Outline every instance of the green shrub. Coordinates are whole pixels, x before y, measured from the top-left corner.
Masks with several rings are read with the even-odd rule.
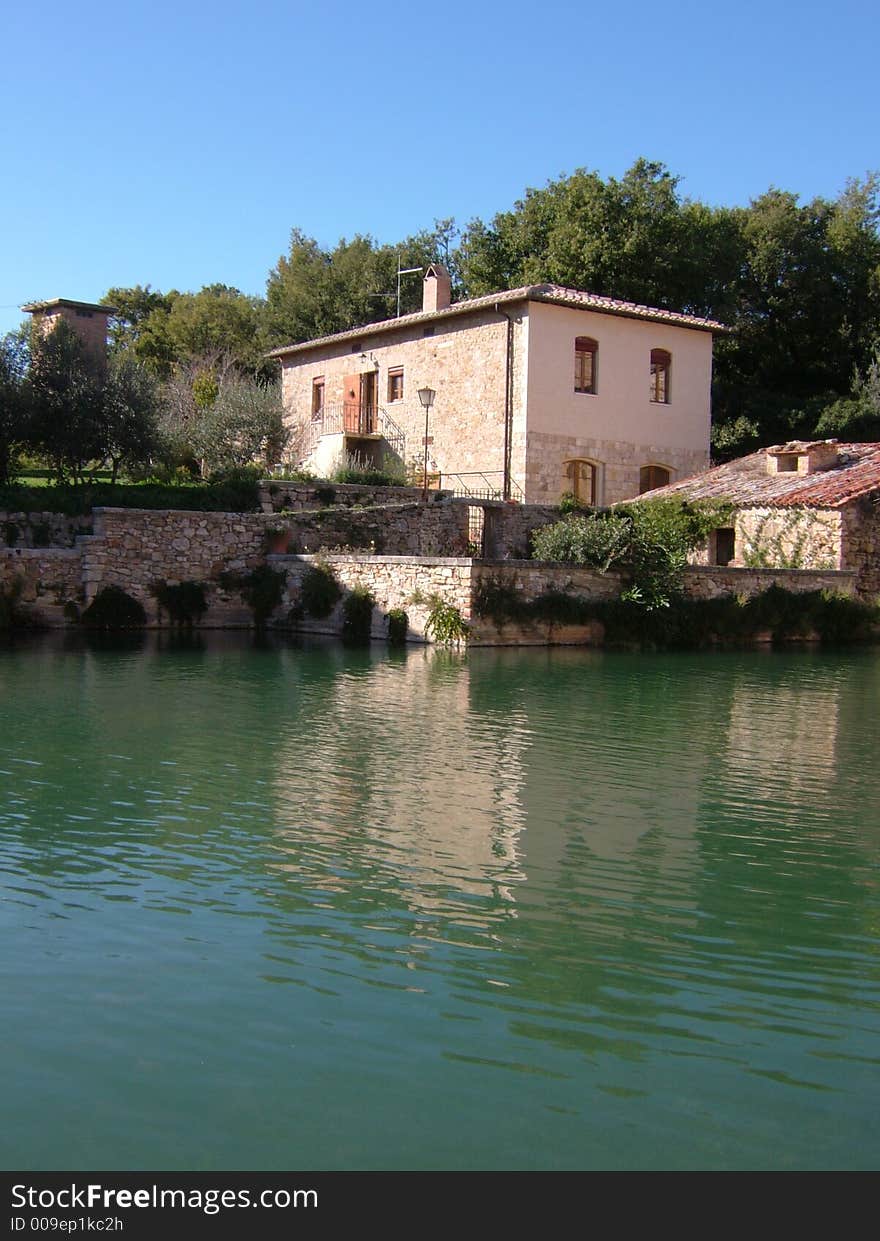
[[[406,486],[406,473],[404,465],[387,454],[384,458],[381,467],[377,467],[357,456],[345,454],[331,473],[331,481],[338,484],[356,484],[376,486]]]
[[[534,558],[582,564],[606,572],[615,563],[632,577],[632,587],[627,601],[651,609],[669,606],[671,599],[680,592],[689,554],[704,542],[711,531],[729,520],[730,505],[668,499],[638,501],[618,507],[610,512],[569,517],[535,532],[532,542]]]
[[[336,497],[336,488],[329,485],[320,485],[315,488],[315,498],[320,505],[329,507],[334,504]]]
[[[453,645],[466,640],[470,628],[464,620],[458,607],[448,603],[436,595],[431,597],[431,605],[425,625],[425,635],[433,636],[436,642],[443,645]]]
[[[323,619],[330,615],[342,595],[341,587],[331,567],[323,562],[317,560],[306,571],[303,577],[300,590],[300,602],[306,614],[317,619]]]
[[[172,624],[179,627],[190,627],[199,621],[207,609],[206,589],[204,583],[188,580],[172,585],[160,580],[152,584],[151,590],[161,609],[167,613]]]
[[[580,564],[606,572],[612,565],[623,561],[630,551],[633,523],[625,516],[614,513],[597,513],[595,514],[568,516],[564,520],[538,529],[532,536],[533,555],[536,559]]]
[[[50,526],[44,522],[35,524],[32,528],[32,543],[34,548],[44,548],[50,546],[52,536]]]
[[[146,621],[146,613],[140,602],[129,595],[120,587],[112,585],[99,590],[89,606],[82,612],[81,621],[86,627],[104,630],[124,629],[142,627]]]
[[[23,621],[17,607],[23,588],[22,578],[16,576],[6,586],[0,586],[0,632],[7,631],[20,627]]]
[[[345,597],[342,607],[343,618],[342,637],[347,643],[362,645],[370,641],[372,616],[375,600],[369,589],[363,586],[356,586]]]
[[[20,532],[19,526],[14,521],[7,521],[4,525],[4,536],[7,547],[13,547],[17,543]]]
[[[405,644],[408,628],[408,617],[406,612],[400,608],[390,609],[387,615],[388,627],[388,641],[391,646],[398,646]]]
[[[251,609],[256,627],[263,628],[271,615],[282,601],[286,578],[285,571],[276,570],[264,563],[260,565],[247,575],[238,576],[234,581],[244,600]]]

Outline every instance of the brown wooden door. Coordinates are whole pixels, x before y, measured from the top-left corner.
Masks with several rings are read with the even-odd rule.
[[[375,369],[361,374],[360,379],[360,431],[364,434],[375,434],[377,419],[376,415],[377,399],[377,373]]]
[[[349,434],[357,434],[360,414],[360,374],[356,374],[345,376],[343,384],[343,430]]]

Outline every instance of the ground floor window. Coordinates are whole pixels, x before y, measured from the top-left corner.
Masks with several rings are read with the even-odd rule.
[[[569,459],[563,463],[563,492],[571,494],[584,505],[595,505],[599,503],[599,492],[600,488],[598,463],[587,459]]]
[[[667,485],[671,481],[672,473],[669,468],[659,465],[647,465],[640,468],[640,476],[639,493],[641,494],[659,487]]]

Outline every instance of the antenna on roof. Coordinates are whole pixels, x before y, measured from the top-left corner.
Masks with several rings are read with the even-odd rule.
[[[401,269],[401,257],[398,253],[397,280],[397,317],[399,318],[401,314],[401,275],[408,274],[420,273],[425,269],[422,267],[416,267],[405,269]]]

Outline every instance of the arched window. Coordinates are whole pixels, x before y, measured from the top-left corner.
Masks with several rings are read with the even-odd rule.
[[[598,344],[594,339],[587,337],[577,337],[575,341],[575,372],[574,391],[580,393],[595,394],[597,390],[597,362]]]
[[[668,403],[670,399],[670,381],[671,355],[668,351],[661,349],[652,349],[650,357],[650,372],[651,376],[650,397],[651,401],[657,403]]]
[[[656,488],[664,486],[671,481],[672,471],[663,465],[647,465],[640,468],[639,495]]]
[[[599,463],[586,459],[571,459],[563,462],[563,492],[572,495],[583,504],[594,506],[600,502],[600,468]]]

